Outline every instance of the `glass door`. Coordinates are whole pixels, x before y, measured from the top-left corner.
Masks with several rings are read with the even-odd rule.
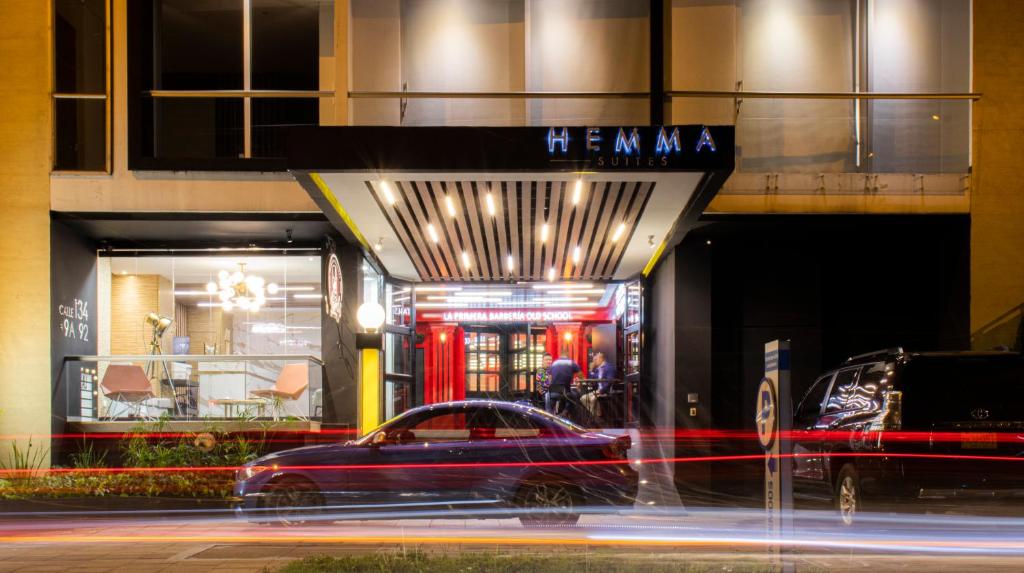
[[[542,327],[533,327],[529,325],[525,325],[509,333],[509,375],[512,397],[516,400],[529,400],[536,399],[535,392],[536,373],[541,368],[546,342],[546,329]]]
[[[412,284],[391,280],[385,286],[385,298],[386,320],[384,327],[384,419],[388,420],[414,406],[416,391],[414,387],[415,375],[415,311]]]
[[[502,332],[497,328],[465,327],[466,372],[466,397],[472,398],[501,399],[504,385],[502,379],[504,345]]]

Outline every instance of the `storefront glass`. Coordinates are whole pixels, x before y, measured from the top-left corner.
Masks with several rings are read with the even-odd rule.
[[[98,354],[112,359],[99,365],[100,393],[104,395],[97,416],[110,418],[138,416],[183,418],[265,416],[307,417],[321,413],[319,359],[321,355],[321,273],[319,252],[311,251],[287,255],[215,255],[204,252],[184,252],[167,256],[100,256]],[[117,375],[105,380],[109,365],[129,365],[142,369],[152,386],[152,396],[128,405],[117,392]],[[170,355],[176,358],[116,361],[117,356]],[[191,355],[204,357],[194,361],[185,357]]]

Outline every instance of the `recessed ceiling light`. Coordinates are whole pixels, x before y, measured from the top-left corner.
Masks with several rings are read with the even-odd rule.
[[[541,242],[547,242],[549,235],[549,223],[544,223],[541,228],[541,234],[540,238]]]
[[[553,282],[556,278],[556,271],[555,267],[550,267],[549,271],[548,272],[548,280]]]
[[[446,195],[445,202],[449,216],[455,217],[457,212],[455,206],[454,201],[450,195]]]
[[[626,229],[625,223],[620,223],[614,232],[611,238],[612,242],[617,242],[621,238],[624,233]]]
[[[488,192],[485,197],[486,204],[489,215],[493,217],[496,215],[496,207],[493,195],[491,192]]]
[[[379,184],[383,195],[385,199],[389,205],[393,205],[398,201],[392,189],[391,188],[391,184],[386,180],[381,180]]]
[[[432,223],[428,223],[426,228],[431,240],[435,243],[439,243],[439,236],[436,229]]]
[[[462,251],[461,255],[463,266],[467,269],[471,268],[471,260],[468,251]]]
[[[512,255],[511,254],[507,256],[506,264],[508,272],[512,272],[515,270],[514,259]]]
[[[578,245],[574,249],[572,259],[574,264],[577,265],[579,264],[581,257],[581,249]]]
[[[578,204],[582,196],[583,183],[582,179],[577,179],[575,183],[575,187],[573,195],[572,202],[574,205]]]

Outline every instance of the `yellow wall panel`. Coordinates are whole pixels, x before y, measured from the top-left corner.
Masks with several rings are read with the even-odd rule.
[[[1024,149],[1024,51],[1024,3],[1017,0],[974,0],[973,66],[974,90],[984,95],[975,105],[973,115],[973,168],[971,202],[972,225],[971,252],[971,333],[989,328],[1024,303],[1024,189],[1021,184],[1021,154]],[[975,345],[1010,344],[1015,329],[1011,327],[999,341],[986,336]]]
[[[0,275],[3,279],[0,283],[0,435],[36,436],[33,443],[47,446],[50,429],[50,272],[49,169],[51,160],[50,53],[50,1],[0,0],[0,109],[5,110],[0,125]],[[11,441],[0,439],[0,459],[9,454]]]

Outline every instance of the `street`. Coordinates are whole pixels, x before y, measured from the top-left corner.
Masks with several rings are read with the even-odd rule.
[[[577,556],[582,560],[595,559],[594,571],[600,571],[599,562],[707,564],[725,570],[741,565],[768,565],[762,517],[755,511],[667,509],[586,515],[575,528],[525,528],[515,519],[438,519],[334,520],[335,516],[323,516],[319,522],[291,528],[248,523],[229,516],[180,516],[159,518],[129,515],[103,518],[96,516],[56,519],[7,515],[0,523],[0,572],[15,572],[75,570],[90,572],[123,571],[271,571],[293,560],[315,555],[351,555],[360,553],[422,551],[429,553],[480,552],[501,555]],[[835,524],[833,512],[800,512],[785,555],[798,571],[830,570],[851,571],[960,571],[968,569],[991,571],[1019,571],[1024,564],[1024,519],[939,515],[865,515],[857,525],[847,528]]]

